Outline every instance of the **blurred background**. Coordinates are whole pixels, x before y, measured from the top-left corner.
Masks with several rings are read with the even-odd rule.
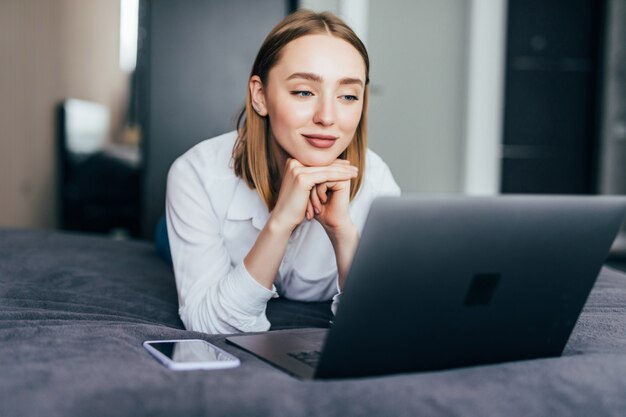
[[[369,121],[369,145],[386,160],[404,192],[495,195],[501,193],[626,194],[626,0],[229,0],[0,0],[0,226],[84,231],[116,237],[153,239],[156,224],[164,212],[165,184],[168,167],[181,154],[200,141],[234,129],[235,116],[243,104],[251,63],[265,35],[283,16],[299,8],[329,10],[342,16],[366,43],[372,64]],[[619,238],[612,253],[624,253],[624,238]]]

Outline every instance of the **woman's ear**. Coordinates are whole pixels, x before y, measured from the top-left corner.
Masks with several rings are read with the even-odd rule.
[[[267,114],[263,84],[259,76],[254,74],[250,79],[249,84],[250,94],[253,108],[261,117],[265,117]]]

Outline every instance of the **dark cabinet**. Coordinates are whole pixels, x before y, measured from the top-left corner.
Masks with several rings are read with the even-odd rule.
[[[505,193],[592,193],[596,191],[599,128],[604,9],[604,1],[584,0],[559,1],[555,0],[509,0],[506,49],[504,114],[503,127],[501,191]]]

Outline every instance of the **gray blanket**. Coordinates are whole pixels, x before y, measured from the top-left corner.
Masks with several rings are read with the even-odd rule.
[[[93,236],[53,232],[0,229],[0,416],[188,416],[199,415],[222,416],[555,416],[626,416],[626,275],[604,267],[562,357],[444,371],[336,381],[300,381],[224,341],[224,336],[214,336],[185,331],[179,319],[173,273],[148,242],[120,242]],[[142,342],[146,339],[199,337],[214,343],[241,358],[241,366],[232,370],[176,372],[164,368],[143,349]],[[326,327],[330,314],[329,303],[301,303],[274,299],[267,308],[274,330],[298,327]]]

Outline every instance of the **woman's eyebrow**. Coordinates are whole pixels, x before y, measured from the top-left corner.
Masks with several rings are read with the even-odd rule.
[[[290,75],[286,80],[298,79],[298,78],[320,83],[323,81],[323,78],[319,75],[312,73],[301,72],[297,72]],[[363,81],[358,78],[352,78],[348,77],[346,78],[340,79],[338,83],[341,85],[356,84],[363,86]]]
[[[297,79],[299,79],[298,78],[307,80],[320,83],[324,80],[322,77],[318,75],[313,73],[297,72],[292,74],[285,80]]]

